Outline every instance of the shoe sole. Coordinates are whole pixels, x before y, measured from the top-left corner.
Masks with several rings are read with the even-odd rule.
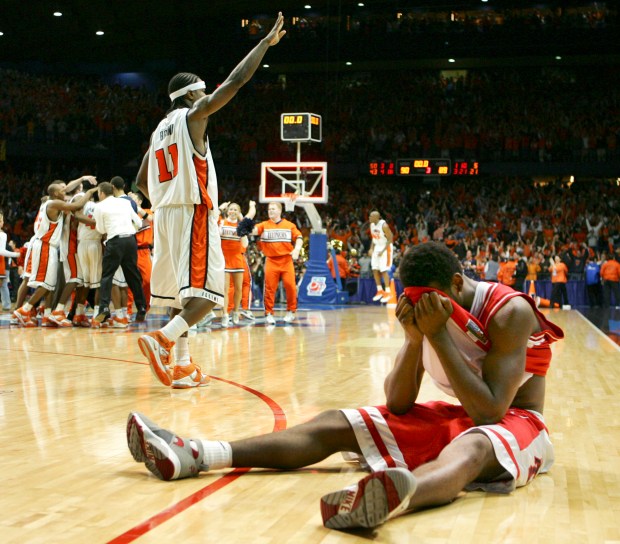
[[[20,313],[16,311],[16,312],[13,313],[13,316],[18,320],[21,325],[25,326],[28,321],[30,320],[30,316],[29,315],[27,320],[26,317],[21,315]]]
[[[141,415],[136,413],[131,413],[128,418],[127,425],[127,441],[128,447],[134,459],[138,462],[143,462],[149,471],[159,479],[167,481],[174,479],[180,472],[180,464],[173,451],[166,442],[151,431],[148,426],[148,419]]]
[[[50,322],[54,323],[56,326],[61,327],[65,327],[72,326],[72,323],[71,325],[67,325],[63,324],[64,317],[62,321],[61,319],[60,321],[50,316],[49,318]]]
[[[185,389],[201,387],[205,387],[209,385],[211,381],[211,378],[207,377],[209,381],[205,382],[191,382],[193,383],[178,382],[172,381],[172,389]]]
[[[357,491],[351,488],[341,490],[325,495],[321,500],[321,510],[324,526],[333,529],[343,529],[359,527],[372,528],[382,524],[388,519],[405,511],[415,491],[417,484],[415,478],[407,469],[393,468],[377,473],[371,474],[359,482]]]
[[[138,344],[141,351],[150,363],[150,367],[155,377],[164,385],[171,386],[172,380],[167,371],[167,367],[161,360],[151,346],[150,342],[154,342],[158,347],[160,345],[153,339],[147,336],[143,336],[138,339]]]

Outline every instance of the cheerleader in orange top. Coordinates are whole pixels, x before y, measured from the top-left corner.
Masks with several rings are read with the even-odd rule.
[[[220,211],[224,217],[220,219],[219,225],[222,249],[225,261],[225,276],[223,312],[221,322],[222,327],[228,327],[232,318],[233,325],[238,323],[244,276],[244,252],[249,243],[246,235],[240,236],[237,232],[239,221],[243,218],[240,205],[226,202],[220,206]],[[253,219],[256,213],[256,205],[254,201],[250,201],[246,218]],[[229,317],[229,288],[231,280],[234,287],[233,308]]]
[[[271,202],[268,206],[268,213],[269,219],[258,224],[253,229],[252,234],[260,236],[260,248],[266,258],[264,288],[264,300],[266,320],[267,324],[275,324],[273,313],[276,291],[281,277],[283,282],[287,301],[287,311],[283,321],[290,322],[296,319],[297,299],[297,293],[294,263],[298,258],[303,242],[303,237],[296,225],[281,217],[282,211],[282,205],[278,202]]]

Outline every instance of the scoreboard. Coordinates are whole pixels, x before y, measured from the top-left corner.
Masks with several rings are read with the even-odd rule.
[[[372,176],[388,177],[395,176],[413,177],[414,176],[422,177],[427,176],[475,176],[479,175],[479,161],[470,159],[457,159],[453,160],[449,159],[416,158],[414,159],[380,160],[368,162],[368,174]]]

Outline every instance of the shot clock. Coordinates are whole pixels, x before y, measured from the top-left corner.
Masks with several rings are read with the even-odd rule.
[[[307,113],[281,113],[281,141],[287,141],[298,142],[305,141],[322,142],[322,120],[320,115],[305,112]]]

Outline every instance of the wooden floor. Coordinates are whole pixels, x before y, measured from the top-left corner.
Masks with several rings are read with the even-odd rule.
[[[0,485],[0,543],[170,542],[195,543],[343,543],[368,541],[402,543],[605,543],[620,542],[620,348],[575,311],[555,311],[551,318],[567,332],[567,339],[554,347],[555,360],[549,375],[545,416],[556,446],[556,462],[551,472],[507,497],[470,492],[449,506],[399,518],[370,533],[343,533],[323,528],[318,501],[322,494],[356,482],[364,474],[335,455],[310,469],[284,473],[237,470],[202,474],[199,478],[168,483],[157,480],[131,458],[125,442],[125,423],[128,412],[137,409],[183,436],[229,440],[291,426],[329,408],[352,407],[383,402],[382,384],[404,336],[390,308],[355,307],[329,311],[301,311],[297,324],[208,330],[192,335],[191,346],[195,359],[215,378],[207,389],[175,392],[156,383],[135,344],[141,330],[158,328],[160,319],[151,315],[146,324],[120,332],[81,330],[13,329],[0,325]],[[446,398],[425,381],[421,399]]]

